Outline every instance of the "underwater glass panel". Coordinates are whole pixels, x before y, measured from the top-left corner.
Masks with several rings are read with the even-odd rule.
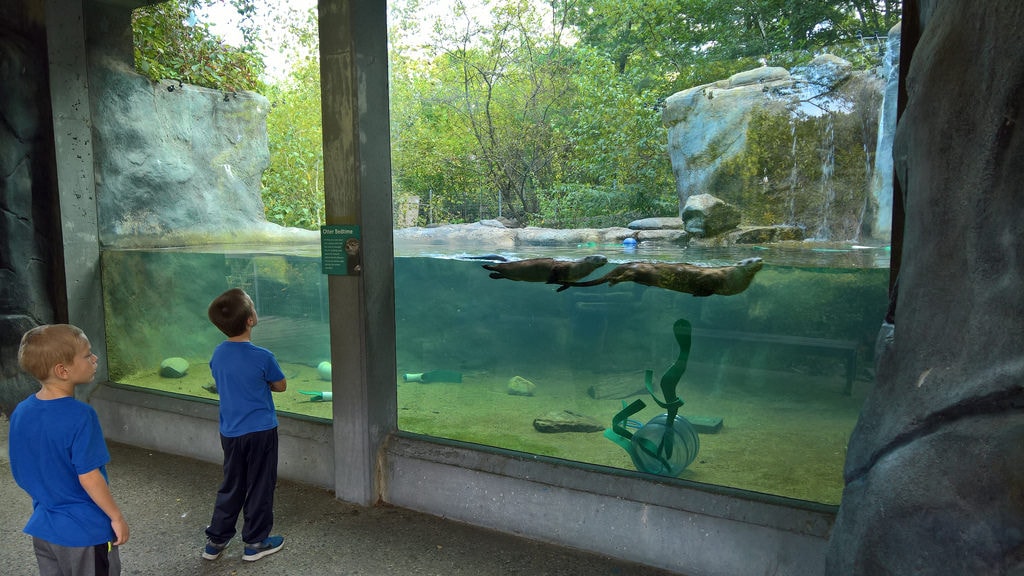
[[[692,325],[692,346],[675,390],[683,403],[677,413],[694,424],[699,443],[681,479],[830,504],[840,502],[846,445],[864,397],[873,384],[873,347],[887,304],[888,254],[884,249],[771,247],[763,248],[640,248],[628,251],[616,245],[572,249],[534,248],[500,254],[507,258],[607,256],[610,262],[589,276],[594,279],[621,262],[643,260],[728,265],[755,255],[766,262],[747,290],[737,295],[700,297],[630,282],[556,291],[557,285],[492,279],[477,258],[489,253],[399,244],[395,258],[398,421],[402,430],[591,464],[636,471],[631,453],[603,433],[625,406],[641,399],[646,406],[621,421],[628,432],[666,412],[654,399],[665,400],[659,383],[681,354],[673,327],[680,318]],[[260,317],[252,341],[275,352],[289,380],[289,391],[274,396],[278,411],[305,418],[331,418],[331,402],[318,394],[330,390],[329,376],[318,369],[329,357],[327,278],[320,271],[319,246],[273,249],[106,251],[102,257],[111,381],[204,401],[217,401],[208,366],[210,352],[224,338],[205,316],[210,300],[227,288],[241,286],[253,296]],[[183,358],[189,366],[183,377],[160,366],[168,358]],[[645,388],[645,371],[651,371],[655,397]],[[676,451],[691,449],[680,439]]]
[[[218,399],[208,363],[214,347],[226,338],[207,318],[207,309],[212,299],[229,288],[242,287],[254,299],[259,321],[253,332],[252,343],[268,348],[276,355],[288,380],[289,390],[274,396],[277,411],[327,419],[331,418],[331,405],[325,402],[309,402],[313,396],[300,393],[330,391],[329,372],[322,379],[318,366],[330,358],[330,348],[327,300],[327,277],[321,274],[319,247],[298,248],[290,245],[278,252],[261,245],[258,251],[237,247],[226,250],[214,248],[183,250],[105,250],[101,257],[110,380],[174,395],[214,402]],[[163,362],[177,357],[187,362],[187,372],[161,370]]]
[[[396,258],[396,302],[399,427],[404,430],[588,463],[637,470],[630,453],[604,434],[623,407],[641,399],[646,406],[623,422],[628,432],[666,412],[655,400],[666,400],[659,383],[681,352],[672,327],[681,318],[693,326],[688,361],[675,390],[683,402],[677,413],[692,422],[699,433],[699,449],[679,478],[834,505],[840,501],[846,445],[864,398],[873,383],[873,346],[887,305],[888,253],[884,248],[855,249],[847,245],[834,248],[779,247],[761,248],[643,248],[626,252],[620,245],[572,250],[539,249],[499,254],[511,259],[549,256],[569,259],[602,252],[610,262],[589,276],[596,279],[621,262],[644,260],[729,265],[749,257],[762,257],[766,262],[747,290],[737,295],[700,297],[630,282],[556,291],[557,285],[491,278],[471,252],[442,257],[436,247],[408,248]],[[430,374],[435,370],[442,375],[430,382],[406,381],[405,375]],[[652,371],[654,396],[644,387],[646,370]],[[553,423],[565,422],[568,431],[552,433]],[[461,381],[443,375],[460,373]]]

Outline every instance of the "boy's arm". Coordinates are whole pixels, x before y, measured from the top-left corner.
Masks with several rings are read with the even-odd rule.
[[[114,500],[106,480],[98,468],[79,476],[80,483],[90,497],[97,505],[111,519],[111,526],[114,531],[116,539],[112,545],[123,545],[129,540],[129,527],[123,515]]]
[[[281,380],[269,383],[270,388],[272,392],[282,392],[286,391],[287,387],[287,379],[281,379]]]

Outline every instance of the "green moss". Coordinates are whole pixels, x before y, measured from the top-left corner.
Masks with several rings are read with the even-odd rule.
[[[712,138],[701,152],[689,158],[689,163],[692,168],[698,169],[707,167],[720,160],[727,149],[727,145],[724,141],[725,137],[724,133],[721,132],[713,138]]]
[[[849,114],[834,114],[811,118],[794,118],[785,110],[760,109],[751,115],[746,135],[746,147],[742,153],[723,162],[710,179],[710,193],[738,206],[746,225],[790,224],[804,227],[813,235],[822,223],[827,223],[825,236],[836,239],[857,238],[860,211],[870,191],[869,152],[873,147],[863,143],[874,138],[874,132],[867,133],[863,127],[875,122],[870,99],[862,98],[863,102]],[[697,165],[710,162],[710,156],[718,151],[712,144],[696,160]]]

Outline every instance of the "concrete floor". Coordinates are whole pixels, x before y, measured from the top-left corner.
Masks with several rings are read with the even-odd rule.
[[[273,575],[277,576],[390,575],[456,576],[559,575],[667,576],[673,573],[559,547],[389,506],[365,508],[339,502],[327,490],[287,481],[280,482],[277,492],[275,532],[287,537],[282,551],[253,563],[241,561],[242,547],[237,536],[224,556],[213,562],[201,559],[200,552],[220,476],[220,466],[119,444],[110,444],[112,461],[108,468],[113,494],[127,517],[132,539],[121,550],[124,575],[182,576]],[[7,454],[8,420],[0,414],[0,563],[4,574],[16,576],[37,574],[30,538],[21,531],[30,513],[30,498],[12,481]]]

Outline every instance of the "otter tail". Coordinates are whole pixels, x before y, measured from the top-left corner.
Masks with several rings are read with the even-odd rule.
[[[556,292],[560,292],[566,290],[571,287],[585,287],[603,284],[609,281],[609,276],[607,275],[593,280],[581,282],[552,282],[560,285]]]

